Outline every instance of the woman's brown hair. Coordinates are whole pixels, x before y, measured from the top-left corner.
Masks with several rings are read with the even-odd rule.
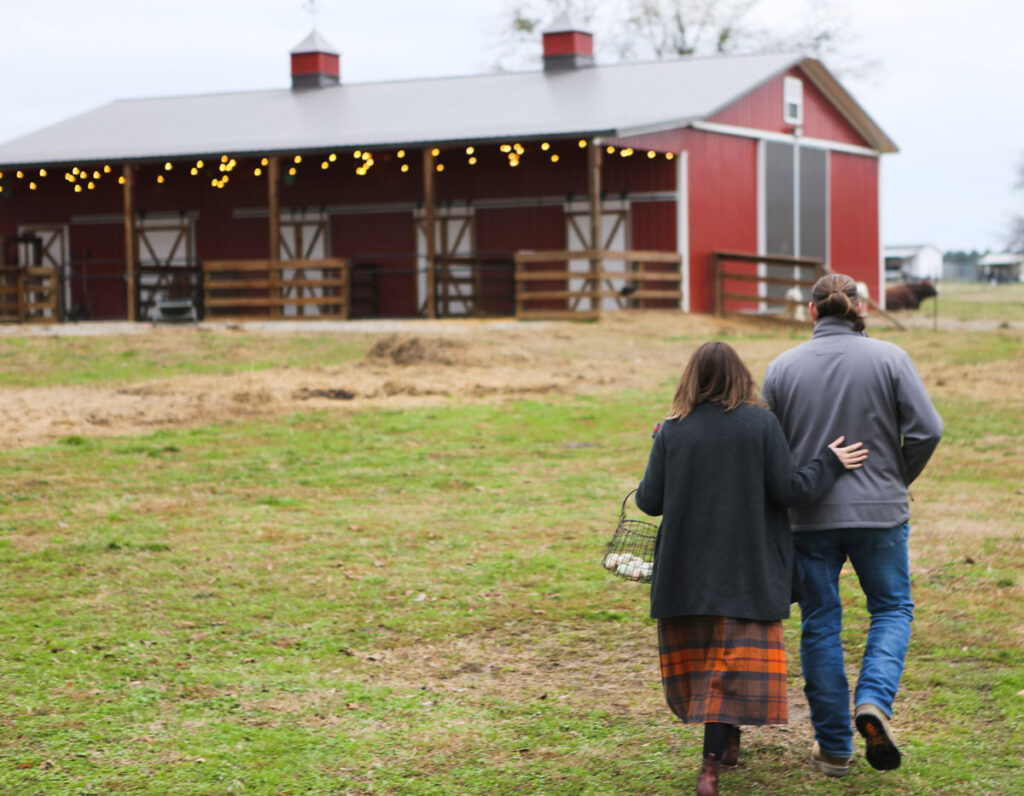
[[[848,276],[841,274],[828,274],[818,279],[813,288],[811,297],[819,318],[835,316],[851,322],[855,331],[859,332],[864,330],[865,326],[861,302],[855,281]]]
[[[702,403],[709,402],[722,406],[727,413],[743,404],[765,406],[750,372],[732,347],[722,342],[707,342],[695,350],[685,368],[676,391],[668,419],[682,419]]]

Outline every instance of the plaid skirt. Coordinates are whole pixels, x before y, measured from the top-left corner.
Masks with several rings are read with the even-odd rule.
[[[683,721],[689,723],[718,722],[739,725],[783,724],[788,722],[786,661],[781,622],[748,620],[714,616],[683,616],[658,619],[660,665],[666,700],[672,711]]]

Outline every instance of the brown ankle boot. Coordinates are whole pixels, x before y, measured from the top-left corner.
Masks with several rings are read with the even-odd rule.
[[[721,767],[731,769],[737,767],[739,763],[740,751],[741,731],[738,725],[731,725],[725,748],[720,763]]]
[[[704,758],[696,789],[697,796],[719,796],[718,781],[720,768],[720,764],[713,753]]]

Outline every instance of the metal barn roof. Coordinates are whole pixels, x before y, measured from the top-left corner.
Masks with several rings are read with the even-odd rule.
[[[799,66],[879,152],[895,151],[895,146],[822,65],[814,60],[788,54],[732,57],[714,57],[594,67],[555,72],[494,73],[474,76],[353,84],[301,90],[288,89],[116,101],[0,145],[0,163],[5,166],[182,157],[220,153],[273,153],[335,148],[401,146],[580,135],[622,136],[675,128],[708,117],[793,66]]]

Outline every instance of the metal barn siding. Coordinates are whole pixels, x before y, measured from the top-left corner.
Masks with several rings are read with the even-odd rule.
[[[418,314],[417,300],[416,245],[414,220],[410,212],[338,214],[331,218],[331,256],[351,258],[353,267],[352,288],[353,311],[356,317],[410,317]]]
[[[712,251],[758,252],[757,165],[757,140],[693,131],[687,134],[685,148],[689,153],[688,163],[689,183],[688,189],[690,260],[690,311],[707,313],[713,310],[713,276],[710,255]]]
[[[630,233],[629,244],[631,249],[677,252],[677,203],[673,201],[632,202],[630,213]],[[645,299],[642,303],[643,308],[679,308],[679,302],[668,299]],[[658,271],[672,271],[674,266],[666,264],[645,264],[645,270]],[[652,289],[664,289],[668,286],[661,282],[649,282],[642,287]]]
[[[709,122],[790,134],[794,127],[783,120],[783,90],[784,76],[780,75],[741,98],[710,118]],[[866,147],[871,146],[843,117],[830,101],[826,98],[800,69],[794,68],[785,75],[799,78],[803,84],[803,133],[805,137],[822,139]]]
[[[830,265],[833,271],[847,274],[868,284],[873,298],[878,299],[881,269],[879,217],[879,179],[878,162],[876,158],[836,152],[830,154]]]

